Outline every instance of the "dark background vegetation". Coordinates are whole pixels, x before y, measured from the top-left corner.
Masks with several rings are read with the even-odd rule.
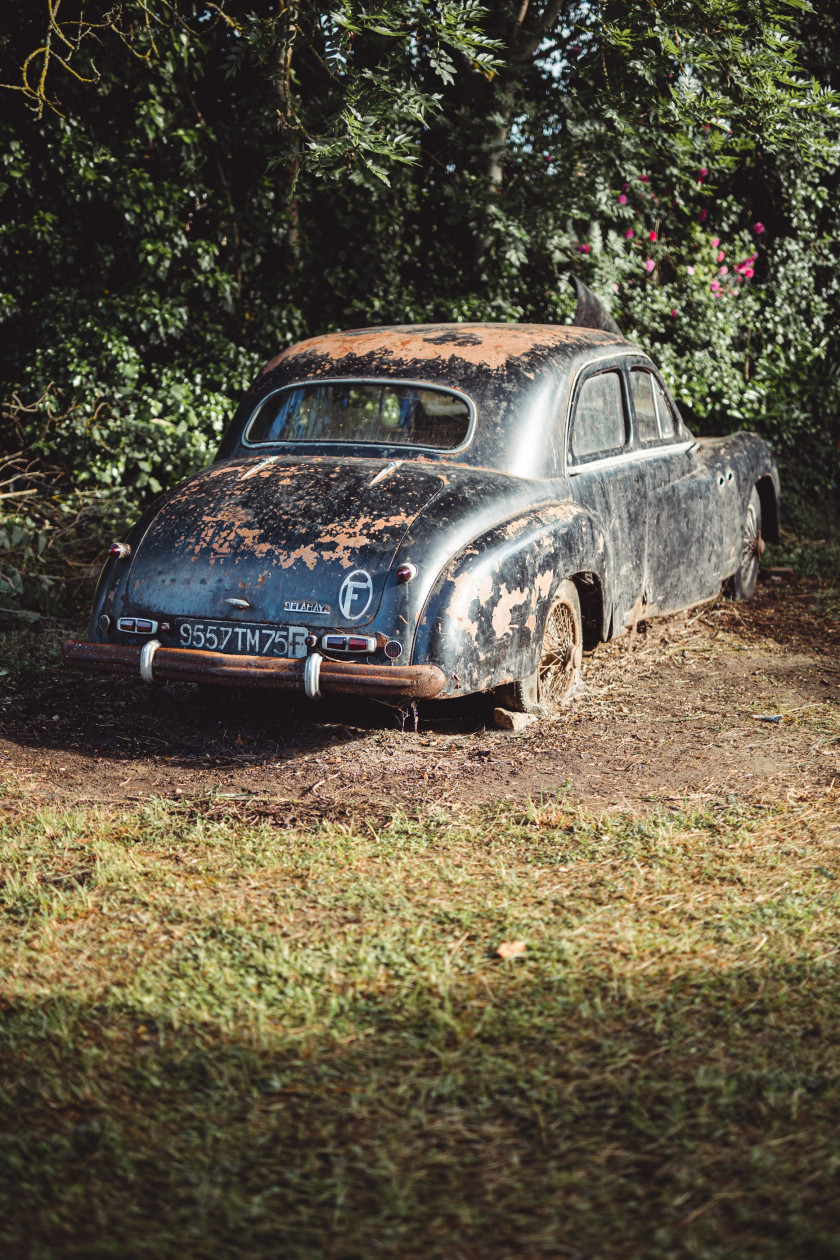
[[[48,611],[74,604],[102,547],[138,505],[209,458],[240,393],[265,359],[296,339],[335,327],[432,320],[569,321],[573,304],[566,278],[573,270],[610,303],[620,326],[658,359],[689,423],[700,433],[755,428],[770,438],[784,471],[789,520],[828,510],[837,478],[838,406],[837,227],[838,113],[833,81],[840,54],[840,15],[829,0],[667,0],[647,2],[381,0],[372,8],[347,0],[331,9],[300,0],[224,0],[221,4],[100,0],[20,3],[1,36],[0,381],[0,606]]]

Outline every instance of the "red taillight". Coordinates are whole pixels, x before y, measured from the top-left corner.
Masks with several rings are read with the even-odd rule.
[[[397,581],[404,584],[412,580],[417,575],[417,567],[412,563],[408,562],[398,566],[395,572]]]
[[[117,629],[122,632],[141,634],[147,635],[156,633],[158,629],[158,622],[148,619],[124,617],[118,619],[117,624]]]
[[[120,560],[125,559],[131,554],[131,549],[129,545],[121,542],[113,542],[108,549],[108,554]]]
[[[321,643],[322,648],[327,651],[352,652],[364,652],[371,653],[376,650],[377,642],[375,638],[367,636],[336,634],[327,634],[322,636]]]

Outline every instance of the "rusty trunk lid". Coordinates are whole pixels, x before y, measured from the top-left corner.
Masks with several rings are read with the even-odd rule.
[[[251,621],[363,626],[375,617],[396,551],[410,525],[445,485],[445,472],[416,461],[272,457],[232,461],[211,466],[175,490],[162,505],[135,546],[125,590],[127,609],[146,615],[220,619],[246,616]],[[229,604],[231,599],[247,601],[247,609]]]

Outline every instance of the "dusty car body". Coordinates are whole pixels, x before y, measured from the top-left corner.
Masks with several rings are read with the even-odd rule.
[[[63,655],[70,666],[160,679],[202,680],[296,688],[310,695],[341,691],[397,699],[453,697],[501,689],[512,708],[551,708],[574,686],[582,653],[641,619],[709,600],[728,579],[740,595],[751,594],[764,538],[778,537],[779,478],[767,445],[753,434],[698,440],[689,433],[650,358],[607,327],[467,324],[370,328],[313,338],[284,351],[267,364],[235,415],[213,464],[162,496],[113,550],[99,582],[86,641],[68,641]]]

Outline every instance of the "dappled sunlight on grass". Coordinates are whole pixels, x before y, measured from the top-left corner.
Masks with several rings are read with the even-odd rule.
[[[530,805],[398,814],[384,826],[363,818],[305,829],[250,825],[206,798],[152,803],[131,812],[52,810],[7,823],[2,835],[4,1016],[2,1182],[18,1186],[0,1231],[13,1249],[28,1235],[35,1256],[95,1254],[148,1255],[563,1255],[724,1255],[828,1254],[840,1236],[840,1216],[826,1199],[840,1156],[837,1071],[831,1047],[839,1031],[835,969],[840,875],[837,796],[832,792],[789,804],[662,812],[641,820],[617,813],[591,814],[556,797]],[[495,950],[511,939],[525,941],[525,954],[502,962]]]

